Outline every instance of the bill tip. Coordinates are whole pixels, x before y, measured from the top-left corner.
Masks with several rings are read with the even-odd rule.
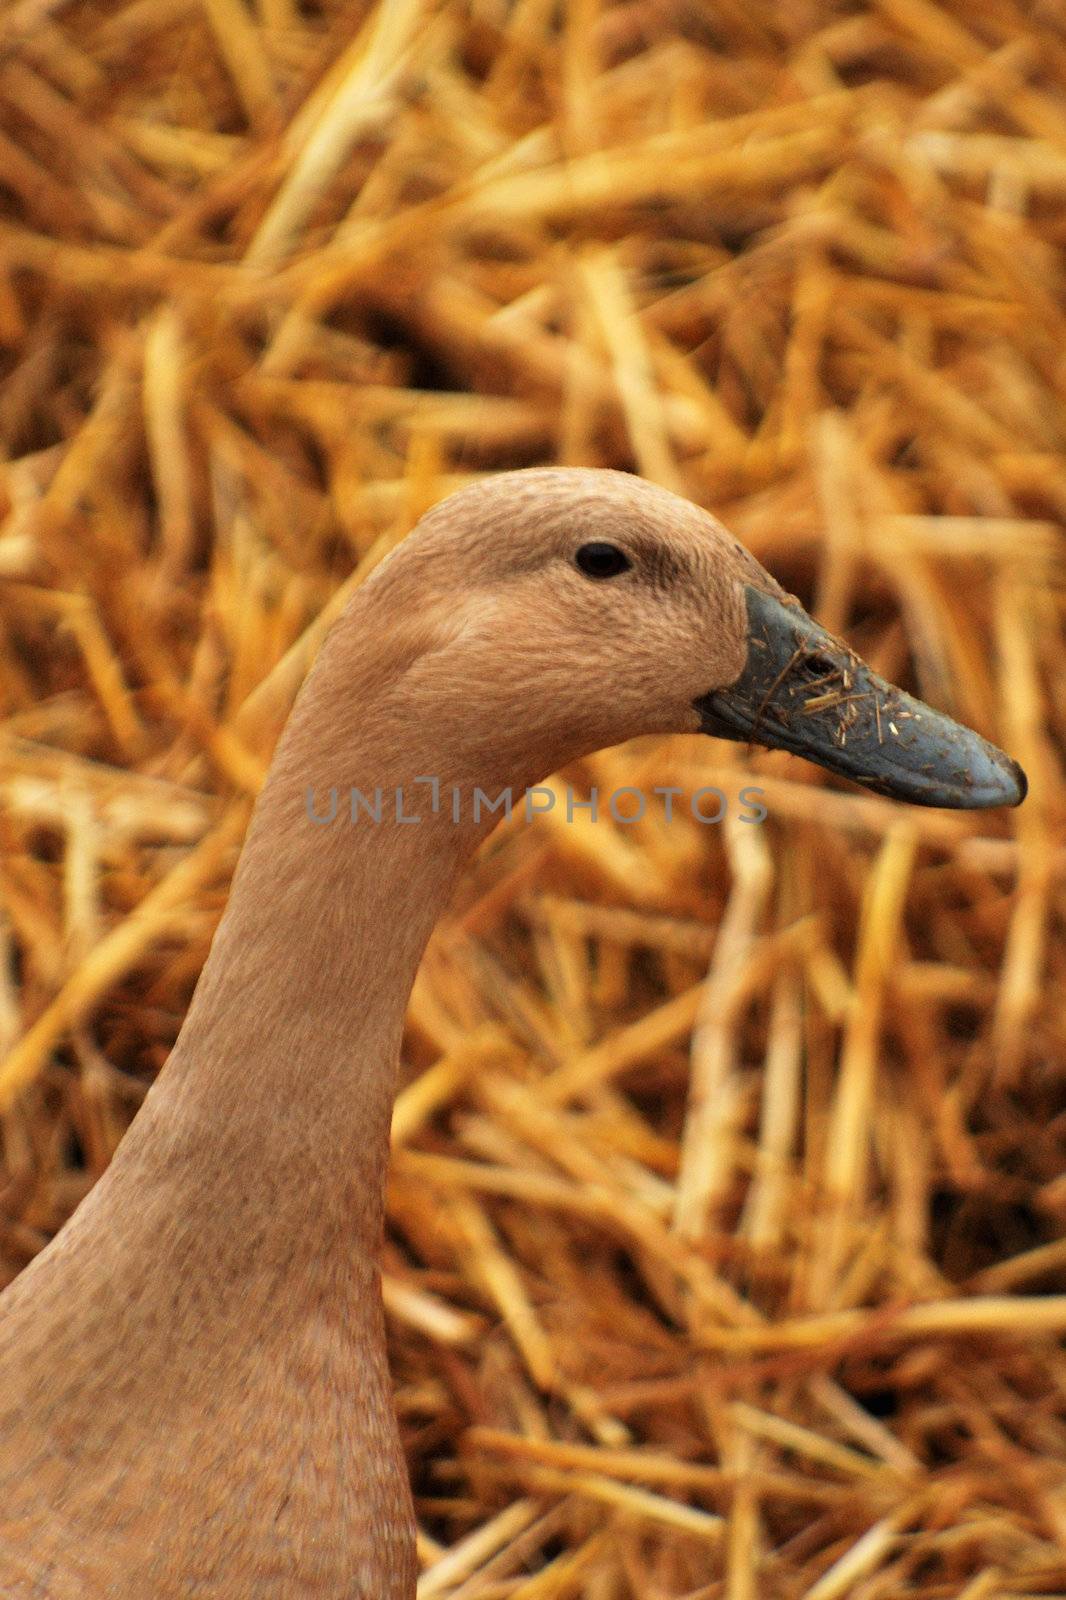
[[[1012,806],[1018,806],[1026,799],[1029,787],[1027,775],[1023,769],[1016,761],[1009,760],[1010,774],[1014,781],[1015,789],[1013,797],[1006,802]]]

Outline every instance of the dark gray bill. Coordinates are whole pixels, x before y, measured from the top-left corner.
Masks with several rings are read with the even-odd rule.
[[[824,630],[797,605],[788,605],[748,584],[749,650],[746,666],[736,683],[695,700],[704,733],[790,750],[878,792],[920,805],[970,809],[1021,804],[1028,789],[1024,772],[1011,758],[975,733],[877,677],[847,645]]]

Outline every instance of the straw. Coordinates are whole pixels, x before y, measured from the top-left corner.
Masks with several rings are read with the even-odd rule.
[[[398,1412],[415,1494],[423,1600],[1028,1600],[1066,1593],[1066,1123],[1063,1106],[1066,868],[1063,411],[1066,38],[1057,9],[1005,0],[876,0],[870,5],[497,0],[120,0],[109,7],[17,0],[0,20],[0,1269],[9,1280],[55,1232],[103,1169],[172,1046],[222,908],[248,814],[299,686],[343,603],[428,507],[456,487],[505,469],[550,461],[635,470],[709,508],[823,620],[883,671],[1005,746],[1029,771],[1031,797],[1015,814],[905,810],[785,756],[692,737],[641,741],[551,777],[552,812],[504,824],[472,865],[424,959],[409,1010],[395,1114],[383,1286]],[[673,786],[637,823],[566,806],[621,787]],[[714,785],[728,800],[722,824],[699,821],[688,797]],[[758,788],[767,820],[742,822],[740,791]]]

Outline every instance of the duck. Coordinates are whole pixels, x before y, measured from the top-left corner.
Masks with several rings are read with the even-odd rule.
[[[541,466],[478,479],[435,506],[355,591],[325,640],[283,731],[253,813],[225,909],[177,1041],[107,1170],[62,1229],[0,1297],[0,1591],[11,1600],[316,1600],[414,1600],[417,1578],[415,1514],[391,1399],[379,1271],[389,1133],[406,1004],[427,940],[471,855],[501,814],[477,798],[524,793],[567,763],[639,735],[701,733],[789,750],[885,795],[922,805],[968,808],[1020,804],[1027,784],[1019,766],[980,736],[880,679],[844,642],[825,631],[704,508],[628,472]]]

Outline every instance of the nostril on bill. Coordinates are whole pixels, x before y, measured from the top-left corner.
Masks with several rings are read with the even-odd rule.
[[[813,679],[819,680],[841,675],[841,664],[833,660],[827,655],[817,651],[802,653],[797,663],[798,669],[807,676]]]

